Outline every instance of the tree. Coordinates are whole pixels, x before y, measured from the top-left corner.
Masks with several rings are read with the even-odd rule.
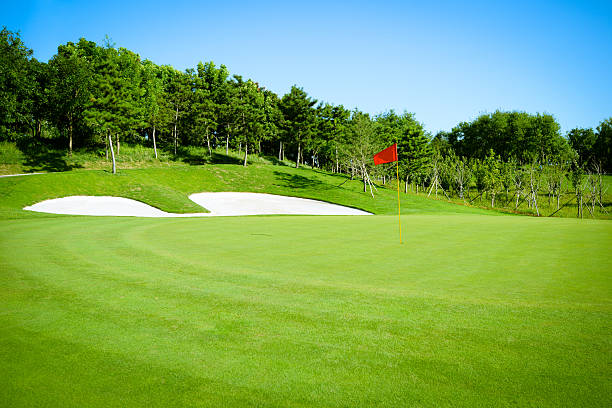
[[[480,116],[472,122],[462,122],[449,133],[444,135],[453,149],[460,155],[472,158],[484,159],[492,148],[504,162],[512,157],[523,163],[529,162],[534,154],[540,159],[544,157],[553,158],[565,153],[569,147],[566,140],[560,134],[560,126],[551,114],[539,114],[533,115],[523,112],[507,112],[497,111],[491,114],[485,114]]]
[[[280,106],[284,119],[285,130],[289,140],[293,142],[297,147],[296,158],[296,168],[298,168],[301,161],[303,162],[303,153],[302,149],[311,136],[313,128],[315,124],[315,112],[313,107],[317,101],[310,98],[304,90],[294,85],[288,94],[284,95],[281,101]]]
[[[169,66],[165,66],[164,68],[166,72],[164,76],[167,81],[165,85],[166,97],[172,110],[173,138],[174,154],[177,155],[179,127],[179,122],[185,113],[188,107],[190,99],[192,95],[192,91],[189,74],[180,72]]]
[[[263,124],[265,116],[264,109],[264,96],[259,86],[250,80],[244,82],[240,76],[234,76],[233,86],[235,87],[234,100],[234,112],[237,122],[237,140],[241,147],[243,143],[245,149],[243,165],[247,166],[249,146],[258,145],[264,133],[264,129]]]
[[[58,47],[58,52],[49,63],[49,69],[50,75],[48,92],[49,104],[52,108],[52,119],[58,128],[67,131],[69,153],[72,154],[74,129],[77,122],[82,121],[82,114],[90,97],[93,73],[90,62],[80,55],[79,48],[72,43]]]
[[[488,190],[491,201],[491,207],[495,207],[495,199],[496,195],[499,191],[502,185],[501,163],[499,159],[495,154],[493,150],[490,150],[489,154],[488,154],[483,163],[484,171],[485,171],[484,178],[484,187]]]
[[[36,86],[38,62],[32,58],[32,50],[26,47],[21,40],[19,33],[11,32],[4,26],[0,32],[0,139],[14,139],[26,130],[32,127],[34,112],[34,98],[41,93]]]
[[[365,192],[369,186],[372,197],[374,197],[372,189],[373,184],[369,175],[373,166],[373,155],[377,152],[381,150],[382,146],[375,136],[374,129],[374,124],[368,114],[355,110],[352,114],[350,125],[350,132],[347,140],[341,150],[343,152],[347,166],[349,167],[360,176],[363,182]]]
[[[160,123],[161,117],[160,113],[163,102],[163,83],[162,70],[150,61],[146,60],[143,63],[143,83],[144,93],[143,98],[145,126],[151,127],[152,133],[152,139],[155,158],[158,158],[156,138],[156,130]]]
[[[109,57],[116,59],[117,71],[120,85],[118,93],[119,123],[123,136],[132,142],[141,142],[142,140],[138,135],[138,129],[142,128],[146,124],[145,115],[146,109],[143,103],[143,97],[146,91],[142,83],[143,79],[143,69],[138,55],[124,48],[115,49],[109,47]],[[120,150],[119,135],[117,132],[117,154]]]
[[[603,170],[608,172],[612,172],[612,116],[599,124],[597,128],[597,139],[595,145],[595,152],[596,160],[601,163]]]
[[[526,165],[526,172],[529,191],[529,195],[528,198],[531,206],[535,208],[537,216],[539,216],[538,197],[539,192],[542,180],[542,174],[540,171],[541,165],[534,156],[531,161]]]
[[[283,116],[279,106],[280,100],[274,92],[265,89],[263,90],[264,102],[264,140],[272,142],[279,141],[279,146],[278,161],[282,160],[282,142],[280,129],[283,125]]]
[[[578,163],[582,166],[588,165],[595,157],[595,146],[597,141],[597,137],[593,129],[589,128],[587,129],[575,128],[568,132],[568,141],[570,145],[578,155]]]
[[[95,74],[93,77],[92,87],[93,91],[88,100],[83,115],[87,123],[94,128],[96,133],[103,135],[107,142],[107,147],[110,148],[112,160],[112,173],[116,174],[116,167],[115,152],[113,147],[112,134],[120,131],[122,122],[122,113],[119,101],[121,93],[121,81],[119,77],[117,62],[113,57],[114,53],[114,49],[105,49],[101,58],[99,58],[95,67]]]
[[[577,217],[582,218],[583,216],[583,192],[585,187],[583,183],[584,175],[584,170],[575,162],[572,167],[570,174],[570,180],[573,188],[576,199],[577,211]]]

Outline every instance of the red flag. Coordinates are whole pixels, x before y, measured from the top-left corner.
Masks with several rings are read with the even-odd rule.
[[[392,162],[398,161],[397,148],[397,143],[391,146],[374,155],[374,163],[375,165]]]

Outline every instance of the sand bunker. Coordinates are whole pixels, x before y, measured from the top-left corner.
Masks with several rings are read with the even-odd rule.
[[[216,216],[271,215],[285,214],[300,215],[371,215],[368,212],[315,200],[266,194],[253,193],[218,192],[216,193],[199,193],[189,196],[190,199],[210,211],[210,213],[198,213],[182,214],[168,213],[138,201],[119,197],[97,196],[73,196],[44,201],[24,208],[24,210],[58,214],[104,216],[168,217],[197,217]]]

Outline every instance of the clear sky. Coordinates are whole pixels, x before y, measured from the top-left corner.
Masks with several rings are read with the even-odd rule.
[[[497,109],[552,113],[557,118],[564,132],[575,127],[596,127],[600,121],[612,116],[612,0],[594,1],[384,1],[256,1],[218,0],[213,2],[176,0],[120,1],[7,1],[3,0],[0,24],[13,31],[19,30],[26,45],[34,50],[36,59],[47,61],[56,51],[58,45],[84,37],[101,44],[107,34],[118,47],[125,47],[158,64],[169,64],[181,70],[195,66],[201,60],[227,65],[231,73],[253,79],[281,96],[295,83],[316,99],[375,114],[390,110],[414,112],[428,131],[449,130],[458,123]]]

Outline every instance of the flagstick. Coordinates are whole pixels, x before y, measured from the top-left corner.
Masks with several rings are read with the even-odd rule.
[[[401,219],[400,202],[399,183],[399,160],[396,160],[397,183],[398,205],[398,212],[399,230],[400,244],[402,243],[401,234]]]

